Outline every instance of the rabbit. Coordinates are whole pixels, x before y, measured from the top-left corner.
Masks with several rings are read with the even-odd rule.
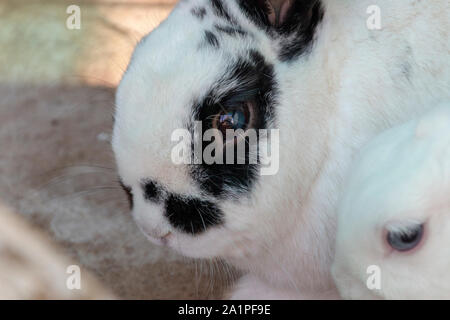
[[[448,244],[450,236],[450,102],[442,104],[425,116],[389,130],[374,138],[361,152],[355,161],[338,211],[338,223],[335,260],[333,266],[333,275],[343,298],[351,299],[450,299],[450,252]]]
[[[138,44],[117,90],[112,143],[119,177],[126,192],[133,201],[132,215],[145,236],[153,243],[171,248],[188,257],[204,259],[221,259],[245,274],[228,296],[232,299],[288,298],[293,299],[328,298],[339,297],[331,274],[337,216],[336,207],[343,180],[354,156],[364,143],[384,130],[425,112],[430,104],[450,96],[448,0],[430,2],[374,0],[287,0],[277,1],[255,0],[185,0],[179,2],[166,20]],[[383,12],[381,30],[368,29],[368,7],[375,4]],[[217,146],[211,154],[217,156],[215,163],[203,161],[202,155],[211,145],[204,141],[217,141]],[[239,158],[229,150],[243,146],[247,149]],[[241,132],[232,139],[224,134],[230,131]],[[227,155],[236,162],[219,163]]]

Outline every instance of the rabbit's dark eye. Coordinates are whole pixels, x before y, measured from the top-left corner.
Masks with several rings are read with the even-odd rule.
[[[388,243],[393,249],[398,251],[403,252],[409,251],[417,247],[420,243],[423,237],[424,229],[424,224],[420,225],[415,225],[405,230],[388,231],[387,238]]]
[[[252,119],[252,104],[249,102],[227,110],[223,110],[220,114],[217,115],[212,126],[216,129],[220,130],[225,138],[228,130],[245,130],[249,129]]]

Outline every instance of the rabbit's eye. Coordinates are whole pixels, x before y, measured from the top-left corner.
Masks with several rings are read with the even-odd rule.
[[[423,237],[424,229],[424,225],[422,224],[420,225],[416,225],[412,226],[407,229],[403,230],[388,231],[387,238],[388,244],[394,249],[398,251],[403,252],[409,251],[417,247],[420,243]]]
[[[224,110],[219,114],[216,117],[213,124],[213,127],[221,131],[225,138],[228,130],[247,130],[249,127],[252,115],[251,103],[248,102],[233,108],[226,110]]]

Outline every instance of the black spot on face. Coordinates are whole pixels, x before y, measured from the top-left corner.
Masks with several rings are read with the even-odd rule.
[[[219,48],[220,46],[219,40],[218,39],[215,34],[209,31],[205,31],[205,35],[206,41],[209,45],[215,48]]]
[[[127,197],[127,198],[129,205],[130,210],[132,210],[134,205],[132,190],[132,188],[127,186],[122,183],[124,182],[120,182],[120,185],[121,187],[124,191]]]
[[[142,183],[142,187],[144,194],[144,198],[149,201],[158,202],[160,201],[163,193],[163,188],[161,187],[156,183],[150,180],[144,180]]]
[[[207,13],[206,9],[202,7],[197,7],[199,8],[193,8],[191,11],[192,15],[193,15],[199,19],[199,20],[203,20]]]
[[[267,126],[275,120],[274,108],[277,92],[273,66],[266,63],[262,55],[255,51],[251,51],[249,57],[240,59],[234,66],[230,67],[230,71],[219,80],[217,86],[207,94],[205,99],[194,106],[194,120],[202,122],[203,134],[214,126],[211,119],[224,110],[249,101],[253,103],[255,110],[255,119],[252,129],[271,129]],[[259,164],[250,164],[250,146],[245,147],[245,164],[239,164],[236,157],[237,153],[235,148],[234,153],[235,158],[233,164],[222,163],[191,165],[191,172],[194,181],[198,181],[201,189],[218,198],[229,197],[241,197],[248,193],[255,182],[259,173]],[[236,83],[236,87],[219,95],[221,84]],[[200,141],[203,151],[211,143]],[[225,161],[227,156],[226,149],[223,155]]]
[[[223,221],[223,214],[219,208],[213,203],[194,198],[185,198],[178,196],[172,195],[166,200],[165,207],[165,215],[173,227],[183,232],[193,234],[191,235],[196,235],[206,231],[209,227],[220,225]]]
[[[156,182],[148,179],[143,181],[141,185],[143,191],[145,200],[151,202],[164,206],[164,214],[173,228],[186,233],[197,235],[208,230],[209,227],[220,225],[223,221],[223,214],[214,203],[189,196],[181,195],[170,193]]]
[[[243,30],[238,27],[226,26],[219,25],[215,25],[215,29],[219,32],[224,33],[230,36],[238,36],[236,35],[242,36],[246,36],[248,35],[246,31]]]

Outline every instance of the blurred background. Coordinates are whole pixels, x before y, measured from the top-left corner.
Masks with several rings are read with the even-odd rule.
[[[60,247],[57,252],[95,276],[110,294],[122,299],[194,299],[219,298],[231,279],[218,261],[191,261],[162,248],[152,246],[138,231],[131,218],[125,196],[118,186],[113,156],[110,146],[115,89],[127,65],[134,46],[145,35],[159,24],[169,13],[176,0],[1,0],[0,7],[0,223],[8,228],[11,224],[9,216],[19,217]],[[20,255],[28,256],[33,237],[11,249],[9,243],[20,243],[4,233],[0,237],[0,280],[0,298],[7,289],[5,279],[13,286],[27,278],[12,270],[10,250],[24,251]],[[70,15],[66,11],[70,5],[78,5],[81,11],[81,29],[67,29],[66,22]],[[17,239],[30,232],[21,222],[9,228]],[[27,288],[17,298],[45,298],[45,295],[35,296]],[[54,256],[42,256],[51,264]],[[2,209],[3,205],[12,209]]]

